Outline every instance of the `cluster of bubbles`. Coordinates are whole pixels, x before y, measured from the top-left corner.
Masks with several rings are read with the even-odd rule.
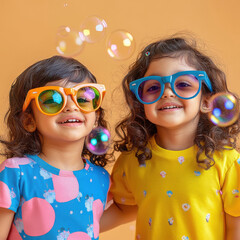
[[[96,16],[90,16],[83,21],[78,30],[74,30],[68,26],[63,26],[58,29],[57,34],[56,50],[62,55],[69,56],[76,56],[81,52],[83,48],[86,43],[94,43],[99,41],[106,36],[107,24],[104,19]],[[133,53],[135,49],[135,41],[132,35],[128,32],[124,30],[116,30],[109,35],[107,39],[106,48],[107,48],[107,52],[111,58],[119,60],[123,60],[129,58]]]
[[[107,152],[110,145],[110,134],[108,130],[102,127],[95,127],[91,132],[86,138],[85,143],[88,150],[92,153],[96,155],[102,155],[106,153]]]
[[[221,127],[226,127],[231,125],[235,122],[236,122],[239,117],[239,103],[238,101],[232,94],[228,93],[218,93],[214,95],[213,95],[210,100],[210,106],[211,110],[208,115],[210,120],[216,125],[220,126]]]

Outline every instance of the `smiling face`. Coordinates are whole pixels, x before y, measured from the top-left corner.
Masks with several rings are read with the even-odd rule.
[[[53,116],[49,116],[44,114],[40,112],[36,105],[35,101],[31,101],[31,106],[33,114],[33,118],[37,129],[40,135],[41,140],[43,147],[52,144],[58,144],[79,141],[83,143],[85,138],[91,131],[93,127],[96,120],[96,112],[85,113],[81,112],[72,99],[68,94],[66,106],[64,107],[63,111],[58,114]],[[71,88],[77,85],[76,83],[72,82],[66,82],[66,80],[58,80],[45,84],[48,86],[58,86],[66,88]],[[91,82],[87,79],[81,83],[86,83]]]
[[[145,115],[148,120],[157,126],[158,130],[162,128],[169,129],[175,129],[179,128],[186,129],[196,129],[199,119],[201,99],[201,92],[195,98],[187,100],[182,99],[177,97],[173,92],[168,82],[165,86],[164,92],[160,100],[152,104],[144,104]],[[176,73],[182,71],[186,71],[197,70],[187,64],[184,58],[179,57],[175,58],[165,57],[166,58],[157,59],[151,62],[147,71],[144,76],[145,77],[153,75],[160,76],[168,76]]]

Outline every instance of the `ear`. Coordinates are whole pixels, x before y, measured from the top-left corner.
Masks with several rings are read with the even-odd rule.
[[[25,130],[29,132],[34,132],[36,129],[36,123],[32,114],[28,113],[23,113],[22,117],[21,118],[22,124]]]
[[[212,96],[208,95],[204,95],[206,96],[203,96],[201,101],[200,110],[202,113],[209,113],[211,110],[212,109],[211,104],[210,97]]]

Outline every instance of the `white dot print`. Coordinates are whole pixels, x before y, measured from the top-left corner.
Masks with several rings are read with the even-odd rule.
[[[184,158],[185,157],[182,156],[178,157],[178,160],[181,165],[184,161]]]
[[[236,189],[235,189],[231,192],[234,194],[236,194],[240,192]]]
[[[209,212],[206,216],[206,222],[209,222],[210,216]]]
[[[190,205],[188,203],[184,203],[183,205],[182,203],[182,208],[184,211],[188,211],[190,209]]]
[[[169,218],[168,221],[169,225],[173,225],[174,220],[173,217]]]
[[[160,174],[162,177],[163,178],[167,177],[166,176],[166,172],[165,171],[161,171]]]
[[[239,198],[239,190],[238,189],[234,189],[232,192],[232,194],[233,194],[235,198]]]

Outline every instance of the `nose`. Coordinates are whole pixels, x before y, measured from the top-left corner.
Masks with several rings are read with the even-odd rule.
[[[165,83],[164,90],[163,94],[161,98],[175,97],[175,95],[171,87],[170,83]]]
[[[79,109],[77,105],[75,103],[70,95],[67,96],[67,101],[65,106],[63,110],[63,112],[70,112],[79,111]]]

